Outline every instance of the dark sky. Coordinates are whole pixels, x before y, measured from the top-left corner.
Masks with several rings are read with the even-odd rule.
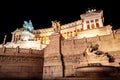
[[[16,0],[15,2],[7,2],[7,5],[6,2],[0,3],[2,4],[0,7],[0,42],[1,44],[3,41],[4,35],[7,35],[7,41],[10,41],[11,39],[11,32],[15,30],[17,28],[21,28],[25,19],[26,21],[31,20],[35,29],[37,29],[46,28],[51,26],[51,20],[55,20],[60,21],[61,24],[64,24],[72,22],[80,19],[80,14],[85,13],[88,8],[96,8],[98,11],[98,9],[102,9],[104,14],[104,18],[105,22],[104,23],[105,25],[109,24],[113,25],[113,28],[116,29],[120,27],[120,23],[118,19],[120,18],[119,11],[120,10],[119,7],[118,0],[72,0],[63,0],[65,1],[59,0],[61,1],[57,0],[39,0],[39,1],[37,0],[33,2],[29,0],[30,1],[23,1],[21,2]],[[115,2],[116,1],[118,2]]]

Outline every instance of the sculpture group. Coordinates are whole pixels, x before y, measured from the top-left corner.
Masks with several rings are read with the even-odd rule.
[[[28,30],[32,32],[34,29],[33,25],[32,24],[31,20],[28,21],[30,22],[24,21],[23,27]]]
[[[88,45],[84,53],[83,52],[83,56],[85,56],[88,63],[88,64],[95,63],[101,63],[101,61],[109,62],[110,63],[115,61],[115,58],[111,55],[106,52],[105,52],[98,50],[99,46],[98,44],[93,45],[95,46],[91,45]]]
[[[51,21],[52,23],[53,30],[55,33],[59,33],[60,31],[60,22],[55,21]]]

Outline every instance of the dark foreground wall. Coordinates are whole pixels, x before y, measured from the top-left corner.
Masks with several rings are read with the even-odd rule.
[[[37,50],[27,49],[13,48],[15,49],[11,48],[12,49],[8,48],[1,48],[0,51],[0,79],[18,79],[16,80],[21,79],[41,79],[43,74],[43,62],[44,60],[43,55],[43,51]]]
[[[69,78],[58,78],[53,80],[120,80],[120,78],[109,78],[111,77],[107,78],[101,78],[103,77],[99,78],[78,78],[73,77]]]

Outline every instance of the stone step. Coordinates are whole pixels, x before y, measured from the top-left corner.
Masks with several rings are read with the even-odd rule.
[[[56,79],[52,79],[55,80],[120,80],[120,78],[58,78]]]

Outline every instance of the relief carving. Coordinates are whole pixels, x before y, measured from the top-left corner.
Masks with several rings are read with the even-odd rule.
[[[94,45],[88,45],[84,53],[83,54],[84,57],[86,57],[86,59],[88,63],[88,64],[95,63],[101,63],[101,61],[106,61],[110,63],[115,61],[115,58],[111,55],[106,52],[100,51],[98,50],[99,46],[97,43],[96,45],[92,46]]]

